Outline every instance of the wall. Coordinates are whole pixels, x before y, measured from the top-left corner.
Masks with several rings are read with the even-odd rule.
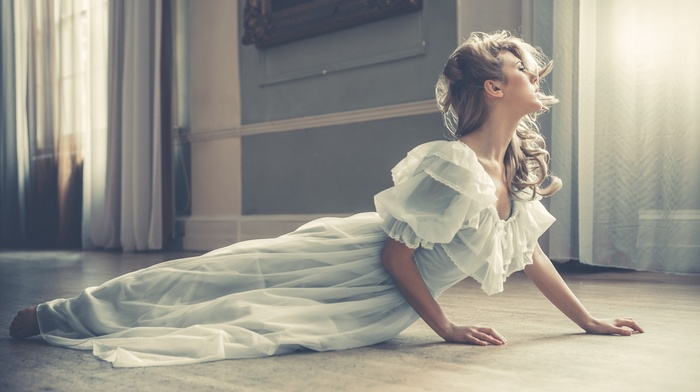
[[[217,138],[211,136],[222,130],[239,128],[240,122],[240,86],[238,72],[238,56],[237,45],[239,32],[237,21],[238,9],[235,1],[226,0],[188,1],[189,29],[190,33],[189,46],[190,116],[189,133],[185,135],[185,142],[189,143],[191,156],[190,179],[191,216],[178,216],[178,231],[183,233],[182,247],[186,249],[205,250],[236,241],[235,224],[228,217],[240,216],[241,204],[241,171],[240,164],[241,144],[240,137]]]
[[[527,17],[527,13],[523,13],[522,9],[527,9],[531,10],[532,5],[530,0],[492,0],[488,1],[478,0],[458,0],[456,5],[458,42],[474,31],[486,32],[490,32],[498,30],[507,30],[517,34],[522,33],[527,40],[532,28],[524,18]]]
[[[372,195],[391,185],[390,169],[409,149],[422,142],[444,138],[441,118],[433,101],[434,83],[449,53],[470,31],[519,30],[523,20],[521,0],[469,1],[424,1],[424,10],[263,50],[240,45],[238,25],[244,2],[216,1],[190,2],[191,66],[191,129],[186,138],[192,149],[192,215],[179,217],[184,248],[205,250],[242,240],[282,234],[315,217],[327,215],[345,215],[373,209]]]
[[[405,116],[358,123],[347,117],[328,126],[271,132],[262,131],[257,134],[243,137],[243,214],[317,214],[350,213],[371,210],[373,206],[372,195],[391,185],[389,172],[394,163],[403,157],[410,146],[442,137],[441,119],[432,101],[436,76],[445,59],[454,48],[455,25],[453,1],[425,2],[422,10],[264,50],[249,46],[241,47],[241,77],[244,94],[242,123],[246,124],[322,115],[427,101],[432,112],[417,116]],[[282,199],[279,190],[284,190]]]

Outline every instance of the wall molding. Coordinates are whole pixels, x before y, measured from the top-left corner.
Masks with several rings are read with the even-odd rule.
[[[280,47],[259,51],[258,82],[260,86],[265,86],[315,77],[324,77],[331,74],[426,55],[426,32],[423,12],[409,12],[398,18],[393,17],[384,19],[379,23],[364,24],[361,28],[340,30],[333,33],[316,36],[309,42],[296,42]],[[338,42],[351,42],[341,50],[337,50]],[[288,56],[294,56],[296,60],[289,62]],[[400,34],[387,34],[387,29],[394,33],[401,32]]]
[[[235,125],[223,126],[215,128],[199,129],[178,136],[177,143],[194,143],[262,134],[300,130],[381,120],[427,114],[439,112],[434,99],[400,104],[311,116],[242,125]]]
[[[250,215],[220,214],[216,215],[196,215],[176,217],[176,229],[184,250],[206,251],[226,246],[238,242],[255,239],[276,237],[290,232],[309,221],[323,217],[343,217],[351,214]],[[439,112],[435,100],[428,100],[320,115],[242,125],[224,125],[195,129],[188,133],[175,131],[175,142],[179,144],[212,142],[244,136],[318,128],[415,116]]]
[[[375,54],[375,55],[357,59],[349,59],[334,63],[319,66],[315,65],[306,69],[302,69],[292,72],[269,75],[262,73],[259,77],[261,86],[266,86],[280,83],[294,81],[314,77],[325,76],[329,74],[374,65],[396,61],[413,57],[422,56],[426,55],[426,45],[424,37],[421,41],[414,46],[405,49]]]

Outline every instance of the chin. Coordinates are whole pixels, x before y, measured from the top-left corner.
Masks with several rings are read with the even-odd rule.
[[[533,110],[529,113],[535,113],[541,111],[544,107],[544,106],[540,100],[536,100],[536,102],[533,106]]]

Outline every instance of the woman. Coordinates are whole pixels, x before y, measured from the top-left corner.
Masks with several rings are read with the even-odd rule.
[[[437,84],[436,97],[454,141],[434,141],[416,147],[391,171],[395,185],[375,196],[376,213],[365,213],[346,218],[326,218],[310,222],[292,233],[273,239],[241,242],[198,257],[166,262],[113,279],[100,286],[88,288],[74,299],[57,299],[20,311],[10,327],[13,338],[24,338],[39,334],[49,343],[79,349],[92,349],[95,355],[118,366],[151,366],[277,355],[304,348],[321,351],[365,346],[391,339],[421,317],[444,341],[481,345],[503,345],[507,340],[493,328],[454,325],[444,314],[436,299],[443,291],[468,276],[475,278],[487,294],[499,293],[507,276],[523,268],[543,294],[575,323],[589,333],[629,335],[643,330],[631,319],[596,320],[585,310],[536,243],[538,238],[554,221],[538,200],[554,193],[562,186],[560,180],[548,174],[549,157],[534,119],[557,100],[539,92],[539,79],[550,71],[552,65],[532,46],[505,32],[490,34],[475,33],[451,55]]]

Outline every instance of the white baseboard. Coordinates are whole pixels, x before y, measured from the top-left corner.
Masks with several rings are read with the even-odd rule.
[[[208,251],[230,245],[234,243],[253,239],[272,238],[291,232],[309,221],[323,217],[331,216],[340,217],[349,214],[301,214],[297,215],[201,215],[182,217],[176,219],[177,231],[181,237],[183,250],[202,251]]]

